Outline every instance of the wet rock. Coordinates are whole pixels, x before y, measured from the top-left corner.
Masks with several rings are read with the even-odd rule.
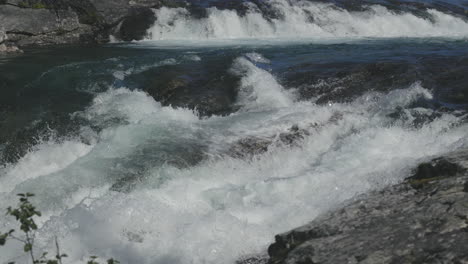
[[[70,116],[66,113],[51,113],[50,116],[36,120],[32,120],[23,113],[17,113],[6,111],[0,111],[0,145],[3,145],[3,154],[0,160],[0,164],[9,163],[15,163],[37,145],[42,142],[46,142],[50,140],[59,141],[64,138],[69,137],[78,136],[78,134],[80,123],[70,121]],[[17,123],[22,123],[27,124],[19,128],[13,126],[10,122]]]
[[[233,144],[228,151],[228,155],[236,158],[240,158],[262,154],[268,151],[268,149],[273,143],[274,138],[269,137],[269,138],[250,137],[248,138],[242,139]]]
[[[307,136],[311,133],[305,129],[301,129],[296,125],[294,125],[286,132],[281,133],[277,135],[270,136],[264,137],[250,137],[242,139],[236,142],[231,146],[227,152],[229,156],[236,158],[240,158],[251,157],[262,154],[268,151],[269,147],[273,146],[284,145],[291,147],[296,147],[300,146],[300,142]]]
[[[275,8],[274,7],[273,2],[268,1],[256,0],[245,1],[231,0],[212,1],[206,6],[211,7],[215,7],[221,10],[232,10],[236,11],[238,15],[243,16],[249,12],[253,12],[260,13],[267,20],[280,19],[284,18],[284,14]]]
[[[462,2],[457,3],[456,1],[434,1],[414,0],[412,1],[398,0],[329,0],[319,0],[317,1],[329,3],[331,2],[340,7],[350,11],[360,11],[365,10],[368,5],[378,4],[384,6],[389,9],[395,12],[409,12],[417,16],[430,19],[430,17],[426,11],[429,9],[436,9],[446,13],[448,13],[460,16],[466,16],[467,9],[465,4],[464,8]]]
[[[449,154],[443,157],[464,168],[451,177],[445,177],[441,178],[433,184],[416,191],[405,182],[392,187],[388,187],[381,191],[375,191],[358,197],[349,202],[341,209],[322,215],[307,225],[275,237],[276,242],[269,247],[270,264],[285,263],[291,264],[308,263],[468,263],[468,205],[468,194],[464,190],[464,184],[468,179],[467,167],[468,169],[468,150],[463,150]],[[453,166],[441,163],[441,167],[448,167],[451,172]]]
[[[143,89],[157,101],[165,105],[170,105],[174,107],[183,107],[197,110],[202,116],[221,115],[230,114],[238,109],[235,105],[237,93],[237,84],[240,78],[228,74],[226,69],[220,68],[216,69],[212,69],[209,63],[205,64],[201,63],[196,65],[170,65],[154,68],[128,78],[131,81],[137,83],[144,83]]]
[[[236,264],[267,264],[268,262],[268,256],[259,255],[257,256],[248,256],[244,257],[239,260],[236,261]]]
[[[109,190],[127,193],[132,191],[147,180],[150,180],[146,177],[150,177],[146,173],[151,169],[158,166],[170,166],[181,169],[188,168],[196,165],[206,158],[206,146],[197,143],[189,142],[175,142],[171,144],[159,144],[156,146],[149,144],[151,147],[140,149],[131,155],[131,159],[122,160],[117,162],[119,165],[115,169],[113,177],[116,178],[115,182]],[[158,179],[162,184],[164,179]],[[154,182],[158,180],[153,180]]]
[[[468,86],[465,84],[468,83],[468,76],[466,73],[468,70],[468,56],[461,56],[463,57],[440,59],[427,59],[422,62],[426,65],[428,78],[425,78],[423,85],[428,88],[435,90],[435,97],[443,103],[466,106],[468,109]]]
[[[438,158],[426,163],[422,163],[417,167],[413,176],[406,178],[413,187],[418,188],[422,186],[425,183],[445,177],[451,177],[456,175],[465,171],[466,169],[455,162],[453,162],[445,158]]]
[[[145,38],[147,34],[147,30],[153,25],[156,20],[156,18],[153,12],[150,8],[136,8],[138,9],[133,9],[127,17],[123,19],[120,26],[119,33],[118,37],[122,40],[127,41],[137,40],[141,40]]]
[[[36,45],[67,44],[71,43],[78,44],[100,43],[109,41],[109,34],[117,32],[124,40],[140,40],[156,18],[149,8],[156,7],[166,1],[156,0],[137,0],[129,1],[119,0],[107,1],[85,0],[37,0],[17,1],[9,0],[8,4],[0,5],[0,23],[6,33],[9,42],[17,46]]]
[[[435,109],[468,109],[468,89],[466,84],[468,80],[468,57],[464,56],[431,57],[424,56],[406,61],[396,62],[382,62],[359,64],[340,62],[332,63],[324,65],[304,64],[292,67],[286,72],[283,78],[285,86],[297,88],[302,98],[307,99],[314,98],[318,104],[325,104],[331,102],[348,102],[370,91],[387,92],[396,89],[406,88],[415,83],[419,82],[421,86],[433,92],[434,100],[421,100],[415,103],[414,107],[423,107]]]
[[[421,78],[415,65],[409,64],[405,62],[378,62],[373,63],[357,65],[342,63],[338,65],[328,65],[324,68],[331,69],[321,73],[315,66],[301,65],[297,67],[310,68],[310,72],[306,70],[290,69],[294,73],[286,77],[287,86],[297,87],[302,97],[307,99],[312,98],[317,98],[317,104],[324,104],[330,102],[347,102],[352,100],[368,91],[376,91],[387,92],[394,89],[406,88]]]
[[[52,10],[44,8],[21,8],[9,5],[0,5],[0,25],[3,26],[8,37],[8,43],[12,43],[19,46],[32,45],[30,44],[40,45],[74,43],[80,43],[80,35],[92,30],[91,26],[81,24],[79,20],[79,16],[74,12],[70,10]],[[36,22],[41,20],[41,23]]]

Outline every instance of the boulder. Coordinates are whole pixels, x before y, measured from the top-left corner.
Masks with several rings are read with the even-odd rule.
[[[421,163],[416,169],[413,175],[407,178],[407,181],[415,188],[421,188],[425,183],[446,177],[450,177],[465,172],[467,169],[457,163],[450,160],[444,157],[440,158],[434,159],[432,161],[428,162]]]
[[[341,263],[468,263],[468,187],[468,150],[461,150],[444,156],[429,164],[423,163],[416,169],[416,173],[405,182],[360,196],[345,204],[343,208],[325,214],[306,225],[275,237],[275,243],[268,248],[269,264]],[[416,190],[407,182],[415,177],[420,178],[431,177],[431,181]]]
[[[201,62],[194,64],[185,64],[167,65],[147,70],[129,77],[128,80],[135,83],[143,83],[143,89],[157,101],[165,105],[170,105],[174,107],[183,107],[197,110],[202,116],[221,115],[229,114],[233,112],[237,109],[235,105],[237,90],[238,77],[227,74],[226,69],[222,68],[212,69],[211,64],[207,64]]]
[[[273,135],[264,137],[250,137],[244,138],[232,144],[227,153],[230,156],[236,158],[250,158],[254,156],[262,154],[268,151],[271,146],[283,145],[291,147],[296,147],[300,146],[300,142],[307,136],[311,133],[305,129],[300,129],[297,125],[293,125],[288,131],[281,133],[277,135]]]
[[[117,35],[120,39],[125,41],[140,40],[144,39],[147,35],[147,30],[155,23],[156,19],[155,15],[151,9],[142,7],[143,8],[132,9],[131,13],[126,17],[122,21]]]
[[[337,69],[333,71],[329,70],[320,73],[314,65],[300,65],[290,69],[294,73],[285,77],[287,86],[298,87],[299,92],[303,98],[317,98],[317,104],[325,104],[329,102],[349,102],[365,93],[369,91],[378,91],[387,92],[394,89],[402,88],[406,88],[418,80],[422,78],[416,66],[405,62],[379,62],[375,63],[361,64],[356,65],[348,63],[335,63],[331,65],[319,66],[326,69]],[[312,71],[305,70],[310,67]]]

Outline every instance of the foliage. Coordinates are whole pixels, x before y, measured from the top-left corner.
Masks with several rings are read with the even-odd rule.
[[[47,6],[42,3],[36,3],[31,6],[33,9],[45,9],[46,7]]]
[[[48,6],[41,2],[35,2],[31,3],[31,1],[22,1],[18,3],[18,6],[22,8],[28,8],[39,9],[43,9],[48,8],[46,7]]]
[[[68,255],[60,253],[60,248],[57,239],[55,239],[56,253],[54,257],[48,259],[48,252],[43,252],[38,258],[34,252],[34,239],[38,228],[33,217],[41,216],[41,212],[35,209],[37,208],[28,200],[35,195],[31,193],[27,193],[23,194],[18,194],[19,198],[18,208],[7,207],[7,215],[14,217],[16,221],[20,223],[20,229],[23,233],[23,236],[19,237],[15,235],[15,230],[13,229],[5,233],[0,232],[0,246],[4,246],[9,239],[13,239],[23,243],[23,251],[29,255],[32,263],[35,264],[63,264],[62,261]],[[91,256],[87,264],[99,264],[96,256]],[[107,264],[115,264],[120,263],[112,258],[107,260]],[[7,264],[14,264],[14,262],[10,262]]]

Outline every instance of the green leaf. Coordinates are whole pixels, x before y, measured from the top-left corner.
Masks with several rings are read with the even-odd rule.
[[[31,251],[32,247],[32,244],[28,243],[27,242],[24,246],[24,252],[28,252]]]

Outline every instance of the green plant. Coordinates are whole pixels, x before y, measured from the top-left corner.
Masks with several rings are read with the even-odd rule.
[[[33,217],[41,216],[41,212],[35,209],[37,208],[28,200],[35,195],[31,193],[27,193],[23,194],[18,194],[19,198],[18,208],[7,207],[7,215],[14,217],[20,225],[20,229],[23,233],[22,237],[15,236],[15,230],[13,229],[5,233],[0,233],[0,246],[4,246],[8,239],[14,239],[23,243],[23,251],[29,255],[32,263],[35,264],[63,264],[62,261],[68,255],[60,253],[60,248],[56,237],[55,239],[56,253],[54,257],[50,258],[47,258],[48,252],[43,252],[38,258],[34,251],[34,241],[36,236],[36,232],[38,228]],[[99,264],[96,256],[92,256],[86,264]],[[115,264],[120,263],[112,258],[107,260],[107,264]],[[10,262],[7,264],[14,264],[14,262]]]
[[[31,8],[36,9],[45,9],[46,7],[47,6],[42,3],[36,3],[32,5]]]
[[[30,3],[32,2],[30,1],[22,1],[18,3],[18,6],[22,8],[42,9],[46,9],[47,7],[47,5],[41,2]]]
[[[18,6],[22,8],[26,8],[30,7],[29,3],[22,1],[23,2],[19,2],[18,5]]]

